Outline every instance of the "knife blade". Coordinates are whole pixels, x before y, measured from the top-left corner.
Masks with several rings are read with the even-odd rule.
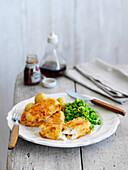
[[[86,103],[90,102],[106,109],[119,114],[123,116],[125,116],[126,112],[123,110],[117,107],[106,102],[104,102],[98,99],[94,99],[96,98],[92,99],[90,98],[82,95],[78,93],[71,91],[67,89],[67,90],[64,91],[70,96],[74,98],[78,98],[83,99]]]

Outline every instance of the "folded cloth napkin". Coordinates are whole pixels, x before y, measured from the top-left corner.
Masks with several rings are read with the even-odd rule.
[[[105,96],[121,104],[122,104],[128,101],[128,73],[127,69],[125,72],[124,66],[122,70],[122,66],[113,66],[99,59],[97,59],[90,62],[86,62],[81,64],[79,64],[67,70],[65,76],[88,88]],[[128,64],[127,66],[125,65],[126,68],[128,68]]]

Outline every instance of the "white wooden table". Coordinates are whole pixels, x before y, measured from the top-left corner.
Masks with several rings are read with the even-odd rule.
[[[73,170],[94,170],[92,169],[99,170],[124,170],[128,169],[128,117],[127,115],[124,117],[120,116],[120,123],[116,132],[110,137],[98,143],[91,145],[83,147],[73,148],[68,149],[60,148],[54,148],[46,146],[38,145],[24,140],[19,137],[17,145],[13,151],[8,150],[7,163],[7,169],[10,170]],[[80,85],[79,85],[72,81],[64,77],[57,78],[57,85],[55,88],[49,89],[44,88],[40,85],[36,86],[25,86],[23,83],[23,75],[22,73],[17,76],[15,85],[14,98],[14,104],[15,104],[23,100],[34,96],[39,93],[45,93],[49,94],[59,92],[64,92],[65,89],[69,89],[92,96],[94,96],[112,103],[125,110],[128,111],[128,103],[122,106],[117,104],[110,100]]]

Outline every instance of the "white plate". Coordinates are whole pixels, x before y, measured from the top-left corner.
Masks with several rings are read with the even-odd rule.
[[[41,137],[40,136],[38,132],[40,131],[40,129],[36,127],[27,127],[20,124],[19,129],[19,136],[24,139],[31,142],[42,145],[50,146],[55,147],[70,148],[74,147],[85,146],[96,143],[105,139],[112,135],[116,130],[120,122],[119,117],[118,115],[110,111],[104,109],[95,105],[90,105],[91,108],[95,109],[97,113],[102,121],[102,123],[101,125],[97,125],[95,126],[95,130],[90,134],[73,141],[69,140],[65,141],[55,140],[45,139]],[[14,122],[12,119],[12,114],[16,107],[20,108],[23,111],[25,107],[28,103],[34,102],[34,97],[29,99],[28,99],[21,102],[14,106],[10,112],[8,114],[7,119],[9,128],[12,129]],[[56,99],[59,97],[63,98],[67,100],[67,102],[72,102],[75,100],[71,98],[66,94],[64,93],[58,93],[54,94],[49,94],[46,96],[53,97]]]

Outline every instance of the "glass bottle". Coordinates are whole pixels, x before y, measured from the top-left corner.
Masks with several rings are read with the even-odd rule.
[[[66,63],[63,57],[58,48],[58,36],[53,32],[51,32],[50,35],[47,40],[47,45],[45,54],[42,59],[40,63],[40,69],[42,77],[44,76],[47,77],[58,77],[64,75],[64,73],[66,69]]]
[[[40,83],[40,71],[38,61],[37,56],[33,54],[31,54],[27,56],[25,69],[24,70],[24,84],[27,85],[36,85]]]

